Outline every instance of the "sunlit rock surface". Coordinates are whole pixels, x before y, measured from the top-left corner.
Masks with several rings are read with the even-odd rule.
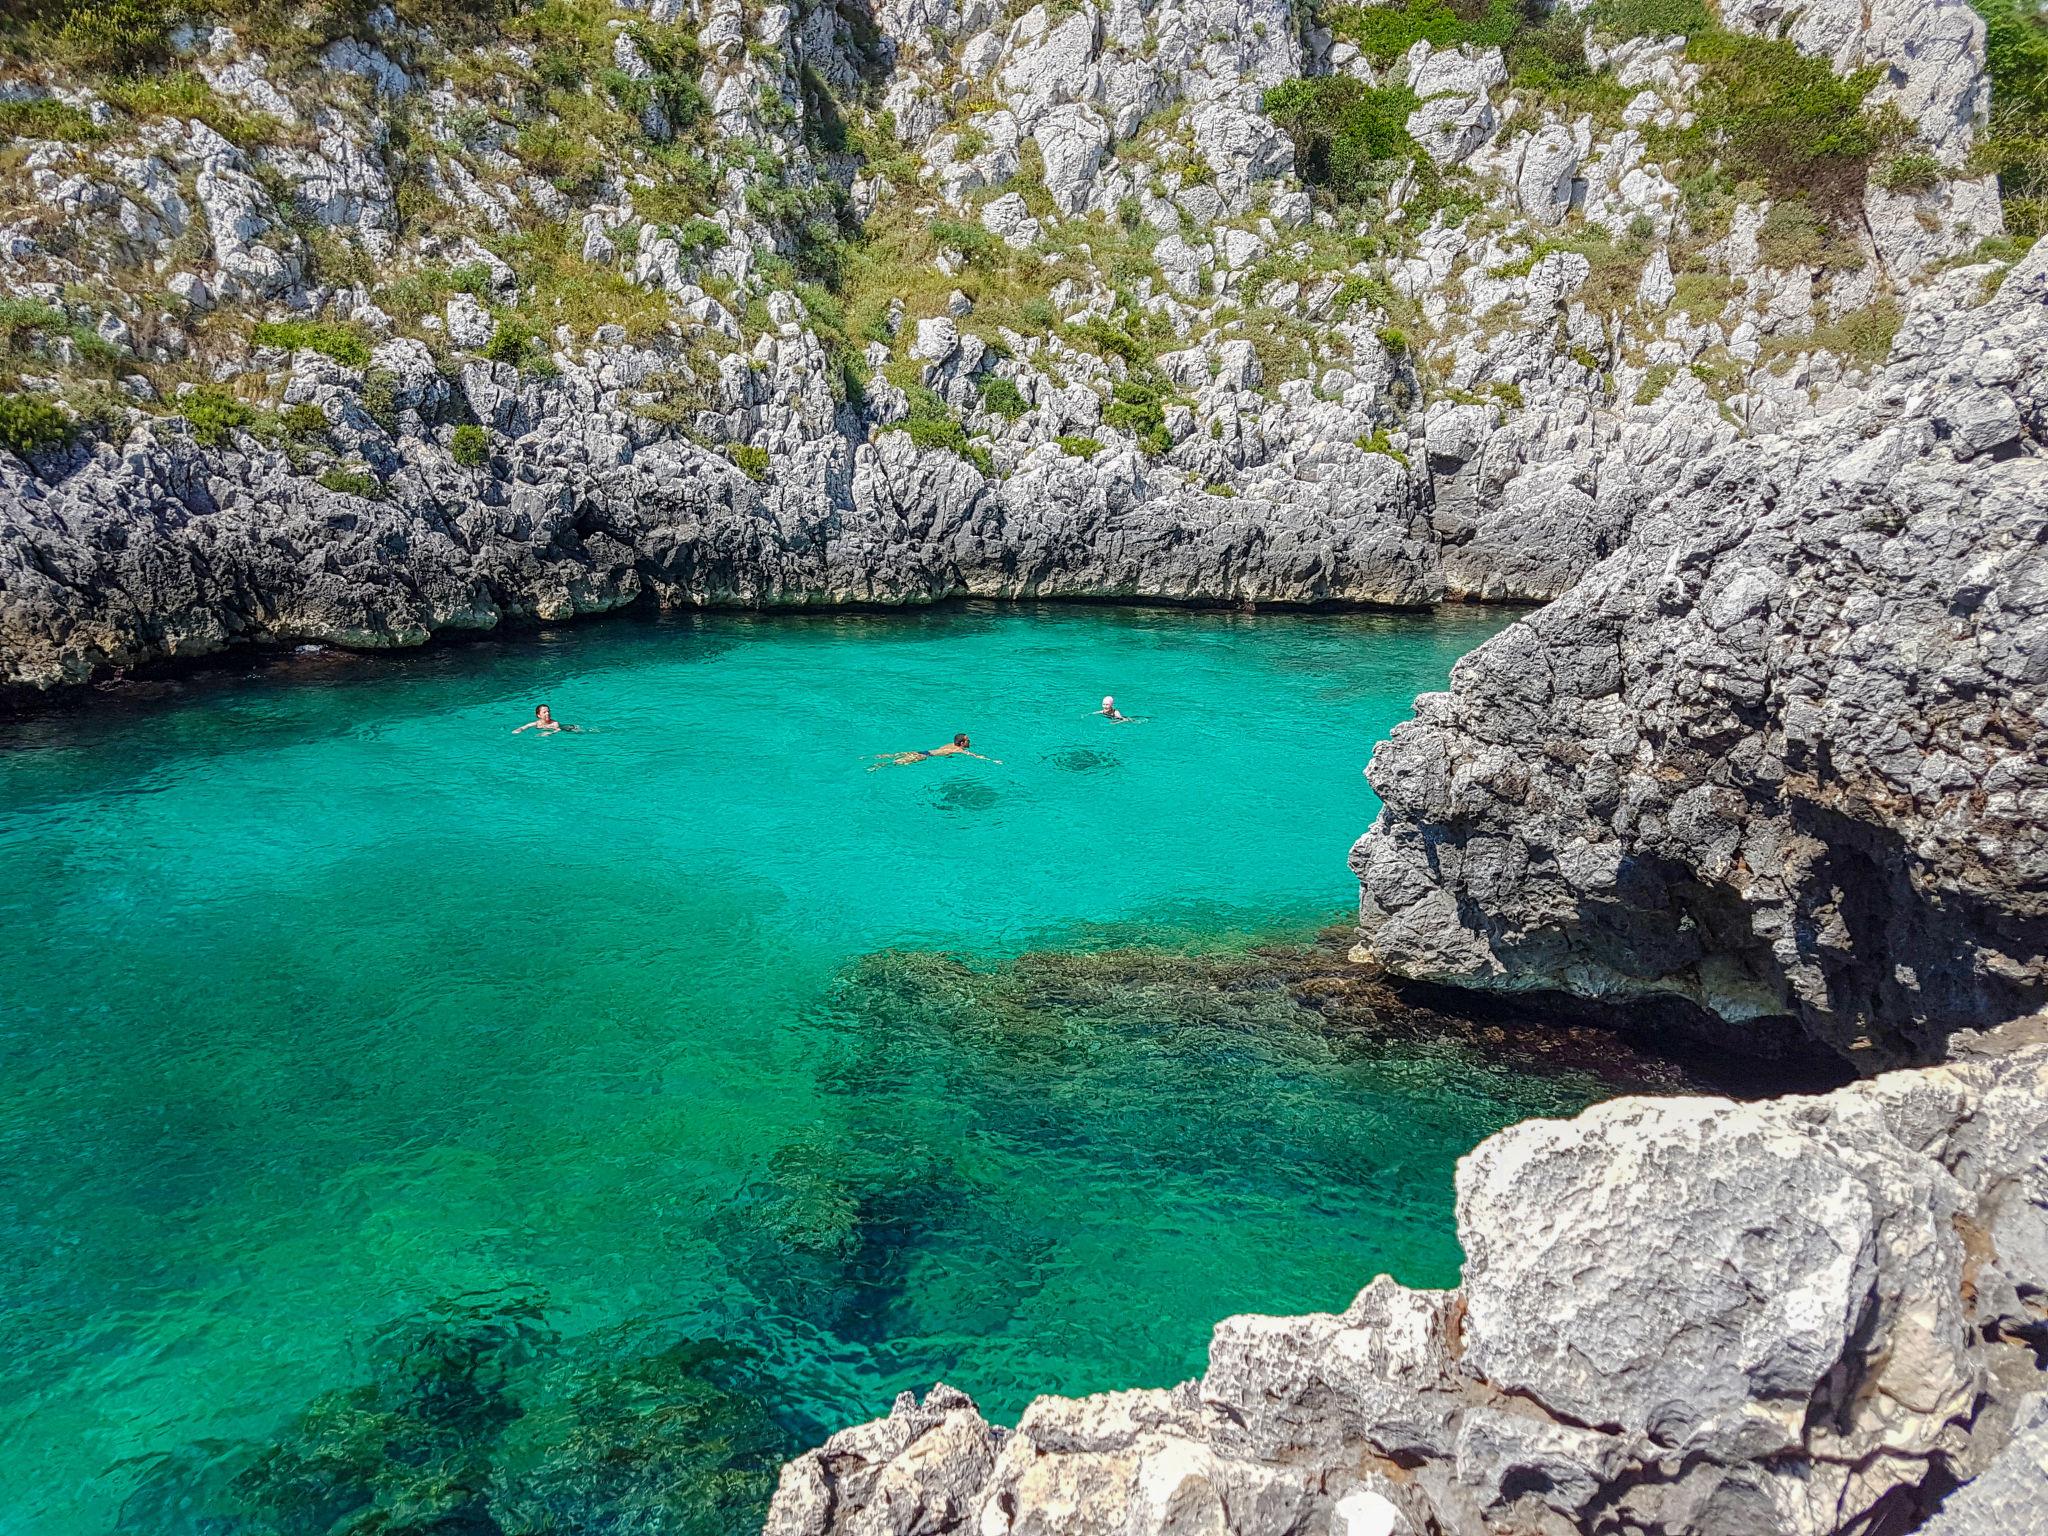
[[[788,1464],[767,1525],[770,1536],[905,1533],[1383,1532],[1441,1533],[1649,1530],[1710,1536],[1909,1529],[1961,1481],[1929,1530],[2021,1530],[2040,1504],[2041,1373],[2034,1350],[2048,1319],[2048,1046],[2035,1045],[1941,1067],[1894,1073],[1819,1097],[1744,1103],[1715,1098],[1610,1100],[1569,1121],[1527,1121],[1486,1141],[1458,1168],[1458,1218],[1468,1259],[1461,1289],[1419,1293],[1379,1277],[1340,1315],[1228,1318],[1216,1328],[1206,1376],[1172,1389],[1037,1400],[1012,1431],[986,1425],[964,1393],[942,1386]]]

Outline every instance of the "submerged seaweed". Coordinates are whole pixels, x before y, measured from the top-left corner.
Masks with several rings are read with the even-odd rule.
[[[758,1526],[777,1471],[802,1436],[775,1421],[747,1353],[719,1340],[683,1339],[649,1353],[627,1353],[631,1342],[608,1333],[565,1342],[537,1294],[517,1291],[444,1301],[379,1333],[369,1345],[370,1379],[318,1396],[267,1443],[198,1446],[161,1464],[124,1505],[120,1530],[144,1536],[486,1536],[720,1536]]]

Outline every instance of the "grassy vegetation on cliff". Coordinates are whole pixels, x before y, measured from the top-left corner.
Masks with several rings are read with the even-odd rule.
[[[1972,169],[1999,175],[2008,231],[2029,241],[2048,231],[2048,16],[2029,0],[1972,0],[1987,26],[1986,55],[1993,88],[1989,130],[1980,141]]]

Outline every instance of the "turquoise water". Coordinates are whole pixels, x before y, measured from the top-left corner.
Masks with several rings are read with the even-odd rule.
[[[729,1530],[748,1522],[788,1449],[944,1377],[1007,1418],[1038,1391],[1168,1383],[1200,1370],[1210,1324],[1228,1312],[1340,1307],[1378,1269],[1422,1285],[1456,1279],[1448,1184],[1454,1159],[1503,1123],[1598,1097],[1589,1078],[1513,1071],[1462,1044],[1338,1035],[1247,969],[1246,945],[1338,919],[1354,897],[1344,853],[1376,808],[1360,772],[1373,742],[1504,620],[967,608],[913,615],[627,621],[392,660],[315,659],[284,677],[202,679],[151,705],[14,722],[0,766],[0,1332],[0,1530],[50,1532]],[[871,753],[935,745],[961,729],[990,757],[865,770]],[[511,735],[541,699],[588,735]],[[1105,691],[1142,723],[1091,717]]]

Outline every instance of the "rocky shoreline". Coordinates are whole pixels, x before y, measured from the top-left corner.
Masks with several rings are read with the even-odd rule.
[[[1988,305],[1916,329],[1866,406],[1707,456],[1648,511],[1622,549],[1565,596],[1477,650],[1374,758],[1384,812],[1352,856],[1362,882],[1362,957],[1399,974],[1482,989],[1682,1001],[1763,1039],[1786,1034],[1865,1066],[1953,1057],[1808,1099],[1610,1101],[1569,1122],[1527,1121],[1481,1144],[1457,1175],[1464,1286],[1418,1294],[1380,1276],[1342,1315],[1225,1320],[1205,1377],[1172,1390],[1036,1401],[1013,1430],[994,1429],[951,1387],[843,1434],[786,1468],[768,1527],[773,1536],[922,1532],[1545,1533],[2001,1533],[2048,1521],[2048,1048],[2029,1012],[2043,979],[2045,635],[2047,631],[2048,252],[2027,260]]]
[[[1814,1099],[1614,1099],[1570,1121],[1527,1121],[1483,1143],[1458,1169],[1458,1223],[1468,1260],[1459,1290],[1418,1293],[1380,1276],[1340,1315],[1229,1318],[1217,1326],[1206,1375],[1174,1389],[1036,1400],[1013,1431],[989,1426],[965,1394],[942,1385],[786,1466],[766,1528],[774,1536],[923,1532],[1331,1532],[1338,1536],[1473,1532],[1872,1533],[1923,1529],[1961,1536],[2028,1530],[2046,1509],[2041,1258],[2048,1235],[2048,1048],[2035,1044],[1930,1069],[1885,1075]]]
[[[1285,604],[1548,603],[1471,656],[1373,758],[1382,813],[1357,846],[1359,959],[1410,982],[1650,1011],[1735,1053],[1811,1058],[1868,1078],[1821,1097],[1625,1099],[1492,1137],[1460,1167],[1464,1285],[1418,1293],[1380,1277],[1341,1315],[1226,1320],[1199,1383],[1035,1405],[1004,1431],[946,1386],[789,1464],[768,1523],[772,1536],[1359,1536],[1611,1532],[1635,1536],[1991,1536],[2048,1524],[2048,1046],[2025,1020],[2048,998],[2048,255],[2006,238],[1998,183],[1976,156],[1994,126],[1983,20],[1961,0],[1723,4],[1686,13],[1694,38],[1603,0],[1471,16],[1241,0],[1028,6],[901,0],[865,7],[573,3],[501,33],[443,7],[378,8],[345,35],[170,22],[139,42],[184,94],[138,91],[135,58],[50,66],[40,46],[87,46],[60,20],[0,77],[12,212],[0,224],[8,443],[0,455],[0,689],[47,696],[124,670],[297,642],[373,650],[635,606],[792,608],[1002,598]],[[1790,115],[1747,118],[1756,90]]]

